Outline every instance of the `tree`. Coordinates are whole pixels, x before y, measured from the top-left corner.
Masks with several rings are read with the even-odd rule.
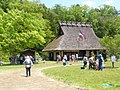
[[[52,9],[52,11],[54,11],[58,16],[59,20],[64,21],[65,21],[68,10],[68,8],[67,7],[56,4]]]
[[[105,36],[106,35],[112,35],[113,34],[114,35],[118,33],[118,29],[117,31],[119,24],[118,25],[119,20],[119,16],[118,18],[116,10],[114,7],[107,5],[101,5],[100,8],[95,8],[94,10],[94,8],[89,11],[89,20],[92,22],[93,28],[97,36],[101,38]]]
[[[99,9],[101,13],[101,16],[112,15],[117,15],[118,13],[116,9],[115,8],[115,7],[108,5],[104,4],[99,6],[101,8]]]
[[[119,28],[120,24],[120,17],[116,16],[103,16],[105,17],[102,16],[98,17],[97,21],[98,20],[94,27],[95,33],[96,31],[97,36],[101,38],[105,36],[113,36],[117,34],[120,34],[120,26]],[[96,30],[95,28],[96,27]]]
[[[50,42],[51,40],[54,36],[56,34],[54,30],[56,29],[52,22],[51,24],[50,21],[55,23],[56,25],[55,15],[51,10],[46,8],[45,6],[41,4],[37,4],[36,2],[31,2],[27,0],[10,0],[9,2],[3,1],[4,3],[8,3],[6,8],[4,10],[3,7],[0,14],[1,18],[0,27],[0,38],[1,36],[0,44],[2,48],[3,51],[12,53],[13,54],[17,52],[17,51],[21,51],[27,48],[32,49],[43,49],[44,45]],[[4,11],[6,10],[7,10],[6,12]],[[47,12],[47,14],[44,13]],[[50,16],[52,17],[49,17]]]
[[[4,14],[2,16],[1,14],[2,19],[0,25],[1,23],[1,28],[3,29],[0,35],[1,36],[1,40],[0,40],[2,48],[4,51],[8,51],[13,54],[14,52],[21,51],[27,48],[42,49],[44,45],[46,42],[45,38],[50,37],[50,34],[52,37],[52,32],[48,29],[50,29],[49,23],[48,25],[49,21],[45,20],[42,18],[42,14],[40,13],[28,13],[23,11],[15,10],[9,10],[8,13],[6,13],[2,11],[0,11]],[[48,39],[49,41],[49,38]]]
[[[108,54],[114,54],[119,55],[120,54],[119,50],[120,52],[120,35],[119,34],[117,35],[113,36],[115,37],[106,36],[101,39],[100,42],[104,47],[106,47]]]
[[[14,1],[12,0],[0,0],[0,6],[6,13],[7,11],[7,7],[8,9],[9,3],[10,1]]]

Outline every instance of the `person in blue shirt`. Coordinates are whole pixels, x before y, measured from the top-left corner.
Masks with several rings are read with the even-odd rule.
[[[101,52],[99,52],[98,56],[97,54],[98,64],[99,62],[98,70],[103,70],[102,61],[103,63],[103,58]]]

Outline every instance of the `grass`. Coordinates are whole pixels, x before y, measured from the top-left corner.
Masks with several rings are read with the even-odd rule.
[[[6,72],[4,71],[14,70],[26,67],[22,64],[23,65],[12,65],[8,63],[10,62],[5,62],[3,66],[0,66],[0,72]],[[56,62],[52,61],[46,61],[45,63],[41,62],[37,63],[39,64],[34,64],[33,67],[43,67],[52,66],[56,65]]]
[[[49,76],[50,76],[58,80],[59,80],[72,84],[82,87],[84,87],[90,90],[120,90],[120,62],[116,62],[115,64],[115,68],[111,68],[111,62],[108,62],[104,65],[106,65],[106,68],[102,71],[88,70],[90,69],[83,70],[79,68],[84,64],[82,63],[78,63],[75,65],[65,66],[67,67],[59,66],[63,64],[62,63],[56,64],[56,62],[52,61],[47,61],[46,63],[40,62],[38,64],[34,64],[33,67],[45,67],[58,65],[59,67],[47,69],[43,70],[42,72]],[[24,68],[24,65],[11,65],[8,63],[6,63],[2,66],[0,66],[0,72],[5,72],[6,70],[6,72],[10,70],[16,70],[22,68]],[[107,84],[111,84],[113,86],[106,86]]]
[[[4,65],[0,66],[0,72],[5,72],[6,71],[18,69],[24,67],[24,65],[12,65],[8,63],[10,62],[5,62]]]
[[[41,71],[47,75],[52,77],[58,80],[59,80],[72,84],[82,87],[84,87],[90,90],[120,90],[120,62],[116,62],[115,64],[115,68],[111,68],[111,62],[106,62],[106,67],[103,71],[89,70],[90,69],[83,70],[79,68],[83,65],[82,64],[81,62],[79,65],[74,65],[63,67],[64,66],[53,68],[48,69]],[[112,86],[107,86],[110,84]]]

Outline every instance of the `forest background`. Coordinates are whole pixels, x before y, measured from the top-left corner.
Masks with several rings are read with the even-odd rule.
[[[39,52],[50,42],[55,38],[58,34],[59,21],[64,21],[83,22],[91,22],[93,28],[96,34],[100,39],[100,43],[106,48],[109,55],[113,53],[117,55],[118,57],[120,54],[120,18],[119,13],[114,6],[106,5],[105,4],[101,5],[97,8],[90,8],[89,6],[76,4],[77,5],[72,5],[69,7],[64,6],[57,4],[53,7],[52,8],[48,8],[43,4],[37,2],[40,0],[29,1],[31,0],[0,0],[0,59],[7,61],[10,55],[15,55],[22,51],[26,49],[33,49]]]

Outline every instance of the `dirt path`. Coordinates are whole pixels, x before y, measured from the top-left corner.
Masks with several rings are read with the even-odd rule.
[[[18,70],[6,72],[0,72],[0,90],[76,90],[76,88],[75,87],[64,83],[50,78],[42,74],[41,71],[42,69],[46,69],[44,68],[38,68],[32,67],[32,76],[30,77],[25,77],[25,68],[20,69]],[[48,67],[46,68],[50,68],[52,67]]]

